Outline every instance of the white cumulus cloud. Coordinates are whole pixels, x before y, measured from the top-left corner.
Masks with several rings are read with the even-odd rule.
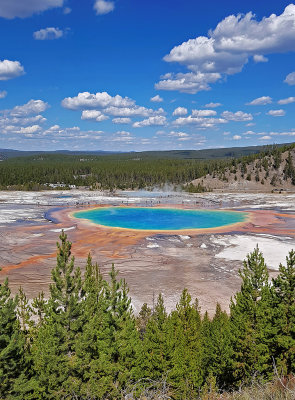
[[[24,68],[19,61],[12,61],[8,60],[4,59],[6,60],[0,61],[0,80],[7,80],[15,78],[24,74]]]
[[[287,97],[289,98],[282,99],[278,101],[278,104],[283,105],[293,103],[295,102],[295,97]]]
[[[259,105],[264,105],[271,104],[272,102],[272,98],[269,96],[264,96],[257,98],[246,104],[249,105],[254,105],[252,106]]]
[[[234,135],[233,138],[233,140],[240,140],[242,137],[239,135]]]
[[[275,117],[280,117],[285,115],[287,113],[284,110],[280,109],[276,110],[271,110],[267,112],[267,114]]]
[[[199,110],[196,109],[192,110],[192,116],[195,117],[207,117],[214,116],[218,113],[214,110],[209,110],[203,109],[205,110]]]
[[[6,97],[7,95],[7,91],[0,91],[0,99],[2,99]]]
[[[131,123],[131,119],[127,117],[119,117],[117,118],[113,118],[112,121],[113,123],[118,124],[127,124]]]
[[[38,114],[44,112],[49,107],[48,103],[45,102],[41,100],[34,100],[32,99],[27,103],[23,105],[14,107],[10,112],[10,115],[16,117],[26,117],[26,116]]]
[[[32,125],[34,126],[23,127],[22,126],[19,132],[19,133],[24,134],[32,134],[38,132],[42,129],[41,126],[37,125]]]
[[[135,122],[133,125],[133,127],[137,128],[141,127],[152,126],[161,126],[165,125],[167,121],[165,116],[153,116],[155,117],[150,117],[144,120]]]
[[[189,137],[189,134],[185,133],[186,132],[181,132],[171,131],[168,136],[170,136],[180,138],[185,138]]]
[[[101,111],[97,110],[83,110],[81,118],[83,120],[95,120],[96,122],[100,122],[105,120],[109,118],[108,116],[104,115]]]
[[[61,38],[64,34],[63,30],[53,27],[46,27],[48,28],[40,29],[40,30],[33,33],[33,35],[34,39],[39,40],[52,40]]]
[[[113,1],[100,0],[96,0],[94,6],[94,10],[95,10],[97,15],[102,15],[107,14],[114,10],[115,6]]]
[[[108,107],[103,110],[106,113],[116,117],[126,117],[139,116],[146,117],[154,115],[160,115],[165,113],[163,109],[161,107],[157,110],[149,109],[145,107],[141,106],[134,105],[133,107],[113,107],[115,106]]]
[[[175,90],[186,93],[194,94],[200,91],[206,91],[210,90],[209,83],[214,83],[222,77],[219,73],[200,73],[202,72],[195,73],[189,72],[191,73],[179,73],[175,74],[169,73],[162,76],[160,81],[155,84],[155,88],[159,90],[175,91]]]
[[[227,111],[225,111],[220,115],[227,120],[234,121],[246,121],[253,120],[253,118],[252,114],[248,113],[245,113],[241,111],[233,112]]]
[[[85,109],[100,107],[98,108],[103,108],[111,106],[118,107],[127,107],[135,105],[135,101],[127,97],[122,97],[119,95],[112,96],[105,92],[99,92],[95,94],[92,94],[88,92],[82,92],[75,97],[71,97],[65,98],[62,102],[62,107],[73,110]]]
[[[124,118],[129,118],[134,116],[145,117],[164,115],[165,113],[164,109],[162,108],[155,110],[141,106],[136,105],[134,100],[127,97],[123,97],[119,95],[113,96],[110,95],[106,92],[99,92],[95,94],[92,94],[88,92],[83,92],[74,97],[65,98],[62,102],[62,107],[73,110],[82,110],[88,112],[83,116],[88,115],[90,110],[101,112],[105,115],[109,115],[113,117]]]
[[[199,128],[202,129],[213,128],[217,125],[219,124],[223,124],[228,122],[226,119],[222,118],[212,118],[198,117],[194,117],[190,115],[191,116],[185,117],[180,117],[173,121],[173,125],[181,126],[184,125],[195,125]]]
[[[263,63],[268,62],[268,58],[262,55],[255,55],[254,54],[253,59],[256,63],[263,62]]]
[[[293,73],[288,74],[285,79],[284,82],[288,84],[289,85],[295,85],[295,72],[291,72]]]
[[[62,7],[65,0],[1,0],[0,5],[0,17],[11,19],[18,17],[23,18],[28,17],[36,13],[39,13],[52,8]]]
[[[24,116],[12,116],[8,114],[6,117],[9,121],[10,123],[14,125],[23,126],[35,124],[40,124],[46,122],[46,117],[45,119],[42,115]]]
[[[188,112],[187,108],[183,107],[177,107],[173,112],[173,114],[171,115],[176,116],[182,116],[187,114]]]
[[[216,108],[222,105],[223,104],[216,102],[218,103],[211,102],[207,104],[206,103],[205,107],[210,108]]]
[[[294,39],[295,31],[295,5],[290,3],[280,15],[273,14],[258,21],[252,11],[246,14],[230,15],[220,22],[214,30],[210,30],[208,36],[200,36],[182,43],[183,44],[174,47],[163,59],[168,62],[177,62],[188,68],[191,72],[187,74],[176,74],[167,79],[163,78],[156,86],[159,89],[184,91],[190,93],[196,93],[197,91],[209,89],[209,83],[213,83],[220,79],[223,75],[230,75],[240,72],[251,56],[255,62],[262,62],[267,61],[265,55],[277,53],[283,53],[291,51],[295,51],[295,43]],[[203,84],[197,81],[197,77],[201,74],[203,75]],[[214,80],[212,74],[216,74]]]
[[[155,96],[150,99],[150,101],[155,102],[163,102],[163,98],[158,95]]]

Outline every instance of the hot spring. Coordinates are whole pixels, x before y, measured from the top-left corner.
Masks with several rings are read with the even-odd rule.
[[[194,210],[170,208],[127,207],[103,207],[99,208],[76,212],[72,215],[76,218],[83,219],[95,224],[110,227],[138,230],[167,231],[219,228],[225,226],[245,222],[249,214],[237,211],[209,210]]]

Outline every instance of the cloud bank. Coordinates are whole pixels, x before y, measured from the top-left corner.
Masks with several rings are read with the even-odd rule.
[[[210,30],[207,36],[201,36],[189,40],[174,48],[163,58],[168,63],[178,63],[186,67],[191,72],[164,75],[159,82],[155,85],[157,89],[168,90],[176,90],[193,94],[203,90],[210,90],[209,84],[218,81],[224,76],[239,73],[248,62],[251,56],[255,62],[267,62],[265,55],[277,53],[284,53],[295,50],[295,4],[289,4],[281,15],[272,14],[268,17],[264,17],[261,21],[257,21],[255,15],[251,12],[244,15],[230,15],[220,22],[214,30]],[[295,72],[294,74],[294,85],[295,83]]]
[[[50,9],[63,6],[64,0],[1,0],[0,5],[0,17],[11,19],[18,17],[21,18],[25,18],[30,16],[36,13],[39,13],[44,11]]]
[[[132,117],[156,117],[165,114],[163,107],[156,110],[137,105],[134,100],[128,97],[123,97],[119,95],[112,96],[105,92],[99,92],[95,94],[92,94],[88,92],[83,92],[76,95],[78,96],[65,98],[62,102],[62,107],[72,110],[82,110],[82,119],[91,119],[99,122],[109,118],[108,116],[114,117],[114,123],[126,123]],[[140,125],[144,123],[143,120]]]

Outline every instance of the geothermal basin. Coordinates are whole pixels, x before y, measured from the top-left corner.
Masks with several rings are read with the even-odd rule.
[[[264,256],[271,276],[276,275],[280,263],[285,263],[285,257],[291,249],[295,249],[295,193],[284,194],[242,193],[216,193],[190,194],[174,192],[124,192],[112,193],[97,191],[74,190],[70,191],[22,192],[0,192],[0,283],[8,276],[12,294],[16,293],[21,285],[30,300],[43,290],[46,297],[51,279],[51,269],[56,265],[56,244],[59,235],[63,229],[72,243],[72,253],[75,257],[75,265],[84,270],[88,253],[98,264],[104,277],[108,278],[112,263],[119,272],[118,277],[126,279],[132,299],[132,304],[136,313],[145,301],[151,307],[159,292],[163,294],[167,309],[171,310],[176,304],[183,289],[187,287],[193,298],[198,298],[203,313],[207,310],[213,315],[217,301],[227,310],[231,298],[241,286],[239,271],[246,256],[258,245]]]

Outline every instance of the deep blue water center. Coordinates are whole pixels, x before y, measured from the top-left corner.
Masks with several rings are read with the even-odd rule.
[[[220,227],[246,221],[247,213],[243,212],[229,211],[205,210],[194,210],[167,208],[126,207],[103,207],[85,211],[81,211],[74,213],[74,217],[88,220],[93,223],[105,226],[141,230],[150,230],[163,231],[193,229],[200,229]]]

